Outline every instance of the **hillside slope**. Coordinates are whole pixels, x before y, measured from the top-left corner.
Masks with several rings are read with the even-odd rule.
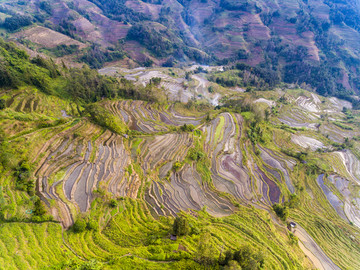
[[[122,63],[129,65],[135,65],[129,58],[144,66],[153,64],[169,66],[176,65],[177,61],[230,64],[240,62],[254,66],[258,65],[268,71],[273,71],[282,81],[301,84],[305,87],[311,87],[321,94],[347,97],[359,92],[359,57],[358,44],[360,40],[358,3],[354,1],[297,1],[293,0],[281,1],[234,1],[230,0],[180,1],[167,0],[157,1],[120,0],[106,1],[99,0],[51,1],[16,1],[9,0],[1,2],[1,8],[5,19],[4,27],[11,30],[36,22],[79,40],[93,44],[80,59],[97,68],[101,67],[105,62],[124,59],[125,53],[129,59]],[[26,45],[36,49],[33,38],[24,33],[23,38],[32,42]],[[71,49],[58,48],[57,55],[71,54]],[[48,48],[49,44],[41,42],[40,48]],[[24,14],[25,17],[17,17],[16,13]]]

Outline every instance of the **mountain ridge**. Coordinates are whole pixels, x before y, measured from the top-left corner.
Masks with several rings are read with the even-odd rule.
[[[359,14],[356,1],[265,1],[159,1],[92,1],[78,0],[71,2],[59,2],[47,5],[52,6],[47,12],[44,4],[52,1],[31,1],[22,13],[28,14],[40,23],[34,14],[42,15],[44,25],[72,36],[76,35],[85,41],[97,44],[106,51],[108,46],[115,46],[141,65],[174,65],[189,61],[228,64],[240,62],[274,71],[278,74],[280,80],[290,83],[307,84],[322,95],[334,95],[348,98],[354,93],[358,93],[359,73],[357,67],[359,60],[359,52],[357,48],[360,38],[357,21]],[[99,63],[90,62],[90,64],[99,67],[105,63],[98,49],[90,51],[91,56],[99,59]],[[4,13],[18,12],[20,7],[14,2],[12,6],[3,3]],[[114,57],[105,57],[105,61],[115,61]],[[120,46],[115,44],[122,39]]]

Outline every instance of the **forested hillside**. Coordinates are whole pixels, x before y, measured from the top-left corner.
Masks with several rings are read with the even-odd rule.
[[[92,68],[99,68],[109,61],[122,61],[130,65],[151,66],[175,66],[190,62],[229,65],[239,62],[274,72],[279,80],[289,83],[296,83],[307,89],[315,89],[320,95],[333,95],[344,98],[350,99],[353,93],[359,93],[359,54],[358,45],[360,41],[359,26],[359,10],[357,1],[326,1],[322,0],[310,1],[243,1],[221,0],[182,1],[166,0],[157,1],[119,0],[106,1],[94,0],[55,1],[51,0],[37,1],[23,1],[7,0],[0,4],[3,34],[34,50],[39,50],[53,56],[71,58],[76,61],[88,63]],[[55,32],[47,32],[43,29],[29,30],[13,33],[23,29],[30,29],[36,25],[41,25]],[[65,37],[59,36],[60,32],[72,39],[65,42]],[[71,45],[82,50],[80,54]]]

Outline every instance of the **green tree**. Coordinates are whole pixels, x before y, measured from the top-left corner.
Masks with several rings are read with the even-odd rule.
[[[43,202],[39,199],[37,199],[34,204],[34,208],[33,215],[40,217],[42,217],[46,214],[46,210]]]
[[[113,208],[117,207],[118,204],[116,200],[115,199],[111,199],[109,205],[111,205],[109,206]]]
[[[179,236],[187,235],[189,233],[190,229],[187,219],[184,217],[179,216],[181,217],[176,217],[173,224],[173,234]]]
[[[180,170],[183,165],[183,164],[179,162],[175,162],[173,165],[173,170],[176,171]]]
[[[275,203],[273,206],[273,209],[278,217],[280,217],[281,220],[286,221],[286,219],[287,219],[289,215],[289,211],[287,207],[282,205],[282,204]]]
[[[6,103],[4,99],[0,99],[0,110],[2,110],[6,108]]]

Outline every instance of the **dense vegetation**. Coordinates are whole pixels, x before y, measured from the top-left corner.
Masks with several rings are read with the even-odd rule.
[[[151,19],[146,15],[140,12],[137,12],[129,8],[125,5],[126,0],[110,0],[112,1],[104,0],[89,0],[100,7],[101,7],[105,14],[114,20],[123,21],[127,23],[132,23],[147,20]]]
[[[31,17],[27,15],[22,15],[16,14],[12,16],[5,19],[2,25],[4,28],[10,31],[14,31],[26,26],[32,24],[32,19]]]
[[[166,5],[160,1],[144,1],[143,8],[127,5],[125,0],[92,0],[108,18],[121,22],[129,29],[125,38],[121,39],[120,46],[118,40],[111,40],[112,45],[108,48],[92,45],[81,53],[77,60],[88,64],[93,68],[99,69],[106,62],[122,59],[126,54],[123,50],[125,43],[137,40],[145,50],[140,49],[133,57],[141,65],[152,66],[152,60],[148,57],[148,53],[159,59],[163,66],[179,65],[190,60],[200,63],[215,63],[229,65],[240,63],[250,64],[253,68],[237,68],[248,78],[244,83],[232,78],[213,77],[222,86],[249,85],[262,89],[273,86],[280,81],[301,85],[306,88],[312,88],[322,95],[330,95],[348,99],[358,107],[358,103],[352,96],[360,87],[359,71],[357,67],[360,62],[357,49],[359,25],[358,20],[360,16],[356,5],[350,1],[320,1],[321,8],[316,8],[313,3],[297,3],[287,2],[278,10],[265,1],[239,1],[224,0],[219,2],[195,1],[179,1],[179,5]],[[61,20],[53,19],[61,17],[58,10],[54,9],[49,1],[39,1],[32,7],[27,1],[19,1],[11,5],[1,6],[0,10],[7,15],[1,25],[11,33],[35,22],[79,40],[87,37],[81,29],[77,29],[75,21],[77,15],[91,21],[96,28],[98,21],[92,12],[71,2],[66,3],[69,12]],[[61,46],[50,50],[57,57],[72,53],[74,48]],[[241,24],[239,17],[251,21],[258,14],[261,20],[256,28],[252,23]],[[293,34],[287,38],[287,28]],[[20,15],[19,11],[24,9],[26,15]],[[144,8],[148,3],[153,8]],[[194,11],[198,9],[203,11],[198,14]],[[278,27],[278,25],[285,25],[284,29]],[[290,10],[288,14],[283,10]],[[57,21],[54,25],[51,21]]]
[[[259,90],[268,90],[273,88],[280,83],[280,79],[279,75],[275,72],[271,71],[258,67],[252,67],[245,64],[239,63],[235,66],[234,66],[225,72],[219,72],[218,74],[214,74],[209,77],[210,80],[225,87],[233,87],[238,86],[250,89],[253,87]]]
[[[85,50],[78,60],[87,64],[92,68],[97,69],[101,68],[107,62],[123,59],[125,54],[122,50],[119,45],[118,45],[113,48],[112,48],[105,50],[101,49],[99,46],[93,45],[89,48],[85,49]]]
[[[162,101],[163,97],[155,84],[150,84],[143,88],[134,86],[131,82],[124,79],[120,80],[99,75],[96,71],[85,67],[81,69],[74,69],[60,68],[51,60],[44,59],[39,56],[30,60],[28,55],[24,51],[20,50],[13,44],[0,40],[0,54],[4,60],[0,68],[0,87],[11,88],[18,88],[25,85],[31,85],[38,88],[45,93],[52,94],[62,97],[70,98],[79,102],[88,103],[98,101],[104,98],[112,98],[119,97],[137,99],[151,101]]]
[[[170,67],[174,65],[174,59],[180,59],[186,56],[190,59],[196,61],[200,63],[205,63],[210,61],[210,57],[203,52],[195,48],[188,47],[178,38],[174,32],[166,28],[157,30],[157,25],[147,25],[143,23],[138,23],[131,27],[127,35],[127,39],[131,40],[135,40],[143,45],[156,57],[171,57],[162,65],[165,66]]]

